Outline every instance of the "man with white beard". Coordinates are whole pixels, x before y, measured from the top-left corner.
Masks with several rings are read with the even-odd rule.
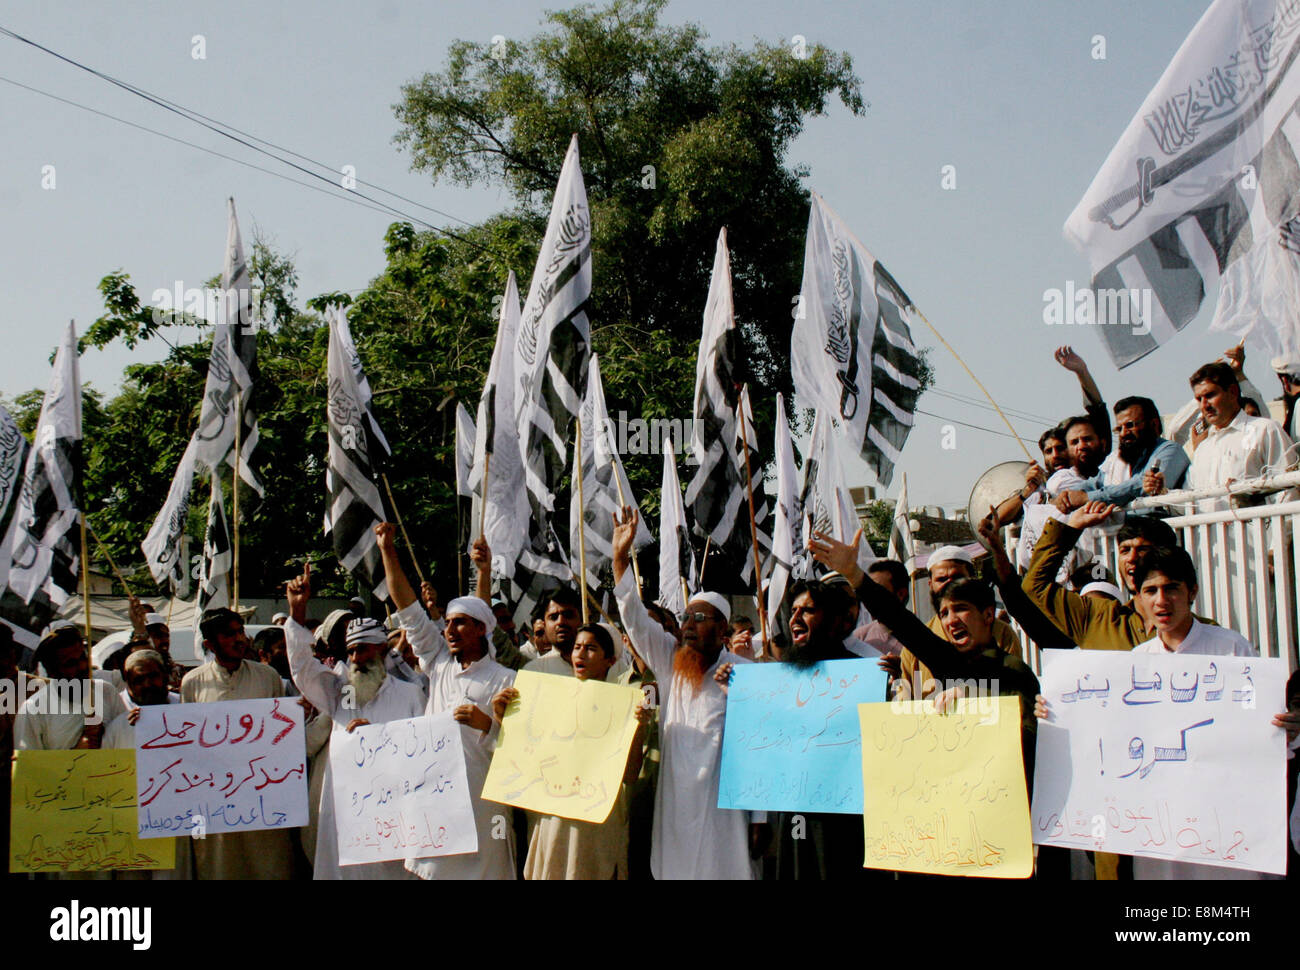
[[[304,627],[311,590],[310,563],[306,563],[302,575],[286,583],[290,619],[283,625],[291,677],[305,699],[332,721],[332,733],[351,732],[360,726],[419,717],[423,713],[424,695],[418,687],[388,675],[385,662],[387,635],[381,623],[367,618],[351,620],[346,631],[347,668],[331,670],[313,656],[314,635]],[[343,866],[339,862],[331,768],[327,765],[321,792],[313,874],[313,879],[411,879],[402,860]]]
[[[496,739],[491,713],[493,697],[514,683],[514,672],[493,660],[488,648],[496,620],[489,603],[480,597],[457,597],[445,609],[445,634],[437,629],[409,583],[397,553],[394,524],[381,522],[375,529],[390,594],[397,609],[395,615],[430,681],[426,713],[432,715],[450,711],[459,724],[479,849],[474,853],[411,860],[406,867],[423,879],[515,879],[514,839],[505,807],[480,798]],[[490,563],[490,551],[485,542],[475,548],[475,563]]]

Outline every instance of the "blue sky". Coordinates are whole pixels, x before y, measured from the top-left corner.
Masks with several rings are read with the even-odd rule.
[[[1206,332],[1207,312],[1170,344],[1121,373],[1111,364],[1095,332],[1043,324],[1043,290],[1087,282],[1087,262],[1065,242],[1060,227],[1174,52],[1207,6],[1203,0],[971,3],[708,2],[675,0],[664,19],[701,24],[716,44],[789,41],[795,34],[851,54],[870,108],[856,119],[840,107],[810,123],[788,158],[811,168],[809,182],[842,216],[1006,408],[1037,416],[1012,420],[1030,446],[1047,423],[1080,410],[1074,379],[1051,362],[1052,349],[1067,341],[1086,357],[1108,399],[1147,393],[1168,413],[1188,399],[1186,376],[1230,343]],[[383,268],[382,235],[392,218],[0,82],[0,127],[8,134],[0,161],[0,334],[0,394],[10,396],[46,383],[49,356],[68,318],[83,326],[103,312],[96,284],[110,270],[128,271],[142,297],[179,279],[192,287],[221,270],[225,197],[235,196],[246,242],[256,226],[297,262],[301,300],[327,290],[360,290]],[[357,175],[472,223],[509,205],[502,192],[431,184],[391,142],[398,128],[391,109],[402,83],[439,68],[452,40],[533,35],[548,4],[488,1],[427,3],[185,3],[59,3],[8,11],[0,24],[109,74],[337,167],[355,165]],[[932,335],[917,328],[916,343],[931,347],[940,387],[922,400],[918,422],[903,454],[911,504],[963,505],[980,471],[1021,454],[994,413],[970,402],[979,392]],[[0,37],[0,76],[283,172],[280,167],[11,38]],[[87,352],[82,378],[109,392],[131,360],[160,358],[160,345]],[[1246,371],[1269,395],[1277,385],[1257,353]],[[397,205],[440,225],[449,221],[407,203]],[[940,187],[945,165],[956,168],[956,189]],[[206,59],[192,58],[194,35],[203,35]],[[946,424],[955,426],[955,449],[942,448]],[[42,188],[43,167],[53,165],[55,188]],[[1095,36],[1105,37],[1105,60],[1093,58]],[[870,475],[855,463],[855,485]]]

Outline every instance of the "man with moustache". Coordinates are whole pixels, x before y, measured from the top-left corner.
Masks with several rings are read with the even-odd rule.
[[[1161,437],[1162,423],[1155,403],[1146,397],[1125,397],[1114,406],[1118,447],[1105,461],[1097,474],[1085,480],[1076,487],[1064,490],[1057,496],[1056,508],[1065,514],[1091,501],[1103,501],[1121,508],[1143,495],[1148,485],[1152,494],[1158,494],[1166,488],[1177,489],[1182,487],[1190,462],[1180,445]],[[1133,514],[1149,514],[1154,510],[1142,509]]]
[[[204,649],[213,659],[189,672],[182,680],[180,694],[183,703],[206,703],[284,697],[284,687],[279,675],[271,667],[247,658],[252,649],[241,617],[233,610],[220,608],[206,611],[200,621]],[[293,851],[289,830],[260,830],[214,834],[194,840],[196,877],[200,879],[288,879],[293,871]]]
[[[378,621],[366,618],[351,620],[346,631],[347,668],[341,671],[328,668],[312,656],[313,636],[304,626],[311,589],[310,565],[305,563],[302,575],[289,581],[286,586],[290,617],[283,628],[291,677],[304,698],[333,723],[332,734],[349,733],[362,725],[414,718],[422,715],[426,701],[419,687],[388,675],[385,659],[388,648],[386,632]],[[411,879],[402,860],[343,866],[339,862],[331,767],[327,766],[321,792],[313,874],[313,879]]]
[[[722,687],[711,676],[722,664],[750,662],[725,649],[729,631],[730,608],[722,595],[705,591],[691,596],[681,629],[682,645],[648,614],[630,571],[631,551],[639,516],[630,506],[624,506],[621,516],[615,515],[612,541],[615,593],[622,619],[634,651],[655,676],[660,688],[662,759],[656,797],[650,867],[655,879],[755,879],[758,873],[750,857],[750,842],[761,836],[750,831],[751,812],[717,808],[721,747],[726,700]]]
[[[142,649],[131,653],[126,659],[122,671],[123,679],[126,685],[124,701],[129,709],[109,724],[103,737],[103,749],[135,749],[135,726],[139,719],[141,707],[179,702],[179,697],[168,689],[170,663],[166,657],[152,649]],[[192,839],[182,837],[175,839],[175,861],[172,868],[163,870],[128,870],[115,872],[115,879],[135,881],[169,881],[194,879]]]
[[[893,880],[892,872],[865,869],[861,864],[864,857],[864,831],[860,814],[799,812],[772,815],[776,836],[776,857],[773,873],[776,880]],[[822,661],[863,659],[846,643],[843,633],[855,598],[847,579],[834,572],[832,581],[806,581],[796,584],[791,593],[790,632],[792,642],[780,661],[806,672]],[[731,664],[720,665],[714,679],[725,688],[734,669]],[[875,700],[888,700],[883,694]]]
[[[480,798],[495,743],[491,713],[493,697],[514,683],[515,672],[496,662],[490,654],[488,642],[497,622],[488,602],[478,597],[458,597],[449,602],[444,612],[445,628],[440,632],[424,607],[419,603],[400,562],[395,540],[396,530],[392,523],[380,523],[374,527],[391,597],[397,609],[394,616],[404,630],[423,672],[430,678],[425,713],[431,715],[450,712],[460,726],[471,805],[474,815],[478,845],[476,853],[408,860],[406,867],[422,879],[514,879],[516,875],[513,832],[494,823],[507,817],[501,805]],[[490,552],[484,543],[483,552],[490,563]]]
[[[545,638],[552,648],[545,654],[527,663],[523,668],[528,671],[555,674],[562,676],[572,676],[572,666],[571,655],[581,620],[581,601],[576,591],[565,586],[543,596],[541,611]]]

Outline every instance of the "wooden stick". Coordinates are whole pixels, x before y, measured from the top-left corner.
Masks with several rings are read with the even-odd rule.
[[[641,594],[643,590],[643,584],[639,568],[634,535],[633,542],[633,547],[631,551],[631,562],[638,593]],[[614,470],[614,476],[618,494],[618,499],[620,507],[626,507],[626,502],[622,485],[622,477],[618,474],[619,470],[617,465]]]
[[[381,477],[398,525],[411,556],[414,567],[422,585],[426,581],[406,530],[399,510],[396,504],[386,473],[381,473]],[[459,527],[458,529],[457,543],[459,543]],[[459,495],[457,500],[459,512]]]
[[[93,644],[92,633],[90,597],[87,526],[85,511],[80,514],[80,535],[83,593],[85,636],[88,652]]]
[[[128,596],[133,595],[132,592],[123,575],[116,565],[108,549],[92,528],[91,528],[87,521],[84,526],[89,530],[90,534],[95,540],[100,550],[105,556],[118,581],[122,584]]]
[[[765,645],[769,642],[766,610],[762,600],[761,565],[757,533],[755,507],[752,485],[752,477],[746,429],[746,418],[744,404],[747,394],[742,393],[739,399],[742,448],[744,454],[749,513],[755,574],[756,597],[763,639]]]
[[[236,390],[234,453],[232,489],[233,553],[231,572],[231,585],[230,589],[231,609],[238,611],[240,547],[239,514],[240,453],[241,449],[242,415],[242,391]]]
[[[1027,446],[1016,431],[991,395],[965,362],[938,332],[919,309],[914,306],[912,308],[940,342],[953,356],[979,388],[1009,429],[1030,461],[1035,460]]]
[[[485,526],[486,500],[488,492],[488,476],[489,474],[491,451],[484,452],[484,463],[482,477],[480,485],[481,492],[480,503],[480,513],[479,522],[480,530],[479,535],[481,539],[485,534]]]
[[[581,451],[582,445],[582,429],[580,415],[575,417],[576,435],[576,455],[577,481],[579,512],[578,520],[579,532],[579,546],[580,586],[582,593],[582,617],[584,626],[589,622],[589,612],[585,562],[585,508],[583,500],[583,464]]]
[[[711,535],[706,536],[706,544],[702,558],[698,580],[700,590],[704,590],[704,578],[711,541]]]

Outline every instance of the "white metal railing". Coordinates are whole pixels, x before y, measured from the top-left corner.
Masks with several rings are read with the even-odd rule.
[[[1290,472],[1208,489],[1179,491],[1134,500],[1126,511],[1157,507],[1184,507],[1184,514],[1163,520],[1174,530],[1195,564],[1200,585],[1194,611],[1242,634],[1258,648],[1262,656],[1286,659],[1292,671],[1297,663],[1297,579],[1300,575],[1300,500],[1198,513],[1193,509],[1196,501],[1275,492],[1300,487],[1300,472]],[[1118,544],[1114,535],[1102,537],[1101,549],[1105,561],[1118,578]]]

